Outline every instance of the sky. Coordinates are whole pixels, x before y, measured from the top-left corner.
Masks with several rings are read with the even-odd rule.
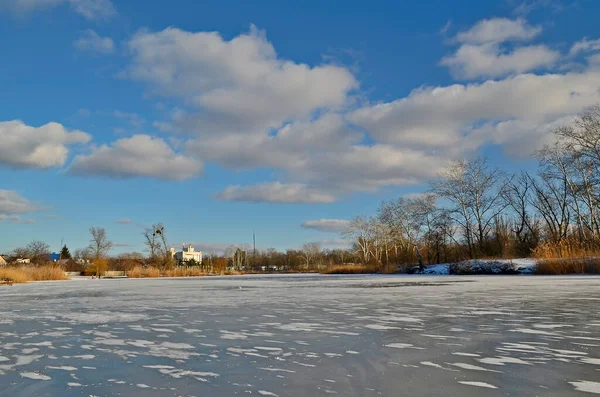
[[[90,226],[104,227],[115,246],[112,253],[143,251],[143,227],[163,221],[171,244],[191,243],[206,252],[219,252],[231,244],[251,244],[255,232],[258,248],[295,249],[308,242],[319,242],[325,247],[345,246],[338,233],[353,216],[373,214],[381,201],[424,191],[449,160],[483,155],[508,172],[535,167],[531,154],[551,140],[553,129],[566,124],[587,107],[600,102],[600,2],[589,0],[501,0],[343,1],[250,1],[137,0],[0,0],[0,252],[6,253],[33,240],[45,240],[55,252],[63,241],[71,250],[88,246]]]

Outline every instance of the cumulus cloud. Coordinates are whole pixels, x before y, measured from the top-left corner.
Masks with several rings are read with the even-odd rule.
[[[518,19],[514,20],[506,18],[492,18],[490,19],[484,19],[475,24],[472,28],[466,31],[460,32],[456,35],[456,41],[463,43],[477,44],[492,43],[499,43],[507,41],[524,41],[531,40],[542,32],[541,26],[531,26],[523,19]]]
[[[573,44],[568,55],[575,56],[581,53],[594,52],[600,51],[600,39],[589,40],[585,38]]]
[[[115,16],[117,13],[113,3],[109,0],[4,0],[0,5],[0,9],[4,8],[18,15],[22,15],[41,10],[51,8],[62,5],[66,5],[70,6],[72,10],[89,20],[95,20],[109,18]]]
[[[78,39],[73,42],[74,47],[82,51],[91,51],[106,54],[114,52],[115,45],[112,39],[108,37],[102,37],[97,34],[94,30],[88,29],[82,33]]]
[[[342,115],[336,114],[327,114],[314,121],[302,121],[290,123],[277,130],[265,131],[259,134],[224,134],[216,136],[210,136],[190,141],[187,145],[187,149],[199,155],[204,159],[215,161],[229,168],[237,170],[259,167],[270,167],[292,169],[301,169],[306,167],[317,155],[332,156],[363,139],[362,134],[354,132],[349,128]]]
[[[445,57],[440,61],[441,65],[449,67],[453,76],[458,79],[473,79],[482,77],[491,78],[500,77],[550,67],[560,59],[560,53],[543,45],[516,46],[511,49],[506,48],[503,43],[510,42],[519,42],[531,40],[541,33],[542,28],[538,26],[531,26],[523,19],[492,18],[480,21],[470,29],[457,34],[453,41],[461,44],[454,54]]]
[[[524,19],[495,18],[482,21],[455,36],[456,53],[442,61],[464,78],[492,77],[497,80],[435,87],[420,87],[404,97],[381,103],[356,103],[352,92],[359,84],[345,67],[327,65],[309,66],[280,58],[263,32],[256,29],[227,41],[215,32],[189,32],[171,28],[160,32],[139,32],[128,44],[133,59],[123,75],[145,83],[154,94],[168,96],[180,101],[167,119],[154,121],[153,126],[168,134],[179,134],[178,139],[188,139],[183,145],[185,153],[233,170],[272,169],[278,181],[246,186],[230,186],[216,196],[225,200],[289,203],[329,203],[351,192],[374,192],[383,187],[416,184],[435,176],[449,159],[471,155],[487,144],[499,145],[511,156],[525,156],[548,140],[551,130],[564,123],[587,106],[599,102],[600,75],[592,59],[576,72],[538,74],[526,73],[556,66],[559,53],[541,44],[522,44],[539,36],[542,27],[529,25]],[[581,43],[574,51],[587,51],[594,43]]]
[[[515,49],[511,51],[504,51],[499,45],[495,44],[474,45],[466,44],[460,47],[455,53],[442,59],[441,64],[449,67],[453,76],[459,79],[472,79],[480,77],[497,77],[517,73],[521,73],[542,68],[547,68],[555,64],[560,59],[560,53],[551,49],[544,45],[537,45],[521,47]]]
[[[312,220],[306,221],[301,224],[301,227],[308,229],[312,229],[321,231],[325,232],[329,232],[340,233],[344,231],[348,228],[350,221],[346,220],[336,219],[320,219],[316,220]]]
[[[45,208],[23,197],[18,193],[16,191],[0,189],[0,219],[7,219],[16,222],[21,221],[21,218],[18,214],[30,213],[44,210]]]
[[[60,124],[52,122],[39,127],[31,127],[18,120],[0,122],[0,164],[14,168],[48,168],[62,166],[68,157],[70,145],[87,143],[92,136],[80,131],[69,131]]]
[[[169,145],[159,138],[153,138],[147,135],[135,135],[134,137],[117,140],[111,146],[103,145],[96,149],[90,155],[78,155],[68,169],[69,173],[77,175],[91,175],[104,176],[112,178],[150,177],[166,180],[184,180],[195,176],[201,172],[202,164],[193,158],[175,153]]]
[[[310,203],[314,204],[331,203],[337,200],[335,196],[324,191],[301,184],[296,183],[286,184],[278,182],[267,182],[262,184],[245,186],[237,185],[227,187],[225,190],[217,194],[217,197],[223,200],[234,201],[264,202],[287,203]]]
[[[600,100],[600,73],[591,69],[581,73],[551,74],[543,75],[525,74],[498,81],[491,81],[463,85],[459,84],[443,87],[429,87],[416,90],[406,97],[392,102],[372,105],[356,110],[350,117],[353,122],[367,130],[375,140],[392,144],[407,144],[414,146],[454,151],[458,148],[476,149],[491,139],[501,140],[508,130],[498,131],[491,135],[482,133],[485,129],[478,128],[484,121],[494,124],[511,121],[515,130],[510,131],[512,142],[519,145],[532,136],[526,133],[535,131],[537,127],[576,113]],[[526,148],[533,150],[537,148],[535,144]],[[524,131],[518,128],[527,124]]]
[[[346,68],[331,65],[311,66],[279,58],[275,50],[262,31],[252,27],[250,31],[226,42],[217,32],[190,32],[172,28],[157,32],[139,32],[128,44],[134,60],[124,74],[135,80],[148,82],[155,92],[181,98],[190,106],[199,112],[180,116],[180,127],[188,132],[203,136],[222,133],[260,133],[269,128],[279,128],[285,121],[309,116],[318,109],[339,107],[346,104],[348,92],[358,85],[354,77]]]

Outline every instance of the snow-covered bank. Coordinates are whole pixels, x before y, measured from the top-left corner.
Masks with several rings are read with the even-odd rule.
[[[536,266],[536,260],[529,258],[521,258],[519,259],[501,259],[479,260],[471,260],[454,263],[449,263],[426,266],[425,270],[420,274],[431,275],[447,275],[456,274],[460,275],[481,274],[531,274],[535,272]]]

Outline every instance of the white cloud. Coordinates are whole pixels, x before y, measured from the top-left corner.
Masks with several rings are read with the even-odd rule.
[[[443,87],[427,87],[416,90],[406,97],[392,102],[363,107],[351,114],[350,119],[356,124],[368,131],[371,137],[377,141],[397,145],[406,145],[440,151],[442,155],[449,150],[455,156],[462,150],[474,150],[491,138],[499,138],[475,132],[482,123],[496,123],[519,120],[528,125],[525,130],[516,129],[510,132],[515,145],[521,144],[531,136],[526,133],[560,118],[578,113],[586,107],[600,101],[600,73],[590,70],[579,73],[553,74],[543,75],[525,74],[498,81],[489,81],[464,85],[459,84]],[[531,150],[536,150],[536,144],[525,147]]]
[[[103,145],[88,155],[78,155],[69,168],[70,173],[78,175],[95,175],[116,178],[151,177],[166,180],[184,180],[195,176],[201,172],[202,164],[196,160],[176,153],[161,139],[151,137],[147,135],[136,135],[130,138],[126,138],[115,141],[111,146]]]
[[[573,56],[580,54],[580,53],[600,51],[600,39],[589,40],[585,38],[573,44],[568,55]]]
[[[544,45],[537,45],[520,47],[508,52],[503,50],[499,45],[495,44],[474,45],[466,44],[460,47],[454,54],[443,58],[441,64],[449,67],[452,74],[455,78],[462,79],[472,79],[482,77],[498,77],[510,74],[521,73],[542,68],[547,68],[555,64],[560,57],[560,54]]]
[[[524,0],[514,10],[515,14],[522,15],[526,15],[538,9],[545,8],[549,8],[556,12],[560,12],[564,11],[567,7],[571,7],[577,5],[578,0],[565,0],[564,2],[561,0]]]
[[[18,15],[23,15],[28,13],[63,5],[68,5],[77,13],[89,20],[95,20],[113,17],[117,14],[115,7],[110,0],[4,0],[0,5],[0,9],[5,8],[13,12]]]
[[[559,54],[541,44],[518,47],[520,43],[538,36],[542,28],[528,25],[524,20],[492,19],[484,21],[455,38],[462,48],[477,47],[466,75],[492,75],[499,80],[437,87],[420,87],[405,97],[385,103],[365,104],[352,111],[352,89],[358,85],[349,71],[341,67],[321,66],[311,67],[280,59],[262,32],[255,30],[226,42],[216,33],[191,33],[175,29],[154,33],[140,32],[129,44],[134,60],[124,73],[131,78],[148,82],[155,94],[171,96],[181,100],[168,119],[152,123],[164,133],[178,134],[188,140],[183,146],[186,153],[234,170],[273,169],[276,181],[246,186],[230,186],[216,196],[226,200],[310,203],[332,202],[351,192],[373,192],[385,187],[420,183],[434,176],[449,159],[471,155],[487,144],[499,145],[511,156],[525,156],[548,140],[551,130],[588,106],[600,101],[600,74],[592,68],[592,61],[579,71],[541,75],[521,73],[553,66]],[[511,41],[511,47],[502,44]]]
[[[187,132],[200,136],[223,133],[261,133],[270,128],[279,128],[285,121],[307,117],[319,109],[340,107],[346,104],[348,92],[358,85],[354,77],[346,68],[329,65],[311,66],[280,59],[262,31],[252,27],[250,32],[226,41],[217,32],[187,32],[173,27],[160,32],[140,32],[127,44],[133,55],[133,62],[125,74],[133,79],[148,82],[156,93],[182,98],[187,105],[199,111],[197,114],[181,115],[178,126]]]
[[[337,114],[327,114],[316,120],[311,122],[300,121],[286,125],[279,129],[271,132],[266,130],[259,134],[223,134],[190,141],[187,146],[188,150],[199,155],[204,159],[215,161],[229,168],[237,170],[259,167],[270,167],[283,168],[292,170],[305,168],[317,155],[330,156],[345,150],[351,145],[363,139],[362,135],[353,131],[349,128],[341,115]]]
[[[68,0],[72,8],[79,14],[90,20],[100,19],[107,18],[117,15],[116,9],[110,0]]]
[[[94,30],[90,29],[84,31],[78,39],[73,42],[73,45],[78,49],[84,51],[90,51],[107,54],[113,52],[115,47],[114,43],[112,39],[108,37],[102,37],[97,34]]]
[[[492,43],[499,43],[509,41],[524,41],[531,40],[542,32],[541,26],[531,26],[523,19],[512,20],[507,18],[492,18],[481,20],[469,30],[458,33],[455,39],[461,43],[477,44]]]
[[[223,191],[218,193],[217,197],[224,200],[233,201],[266,202],[283,203],[332,203],[337,199],[332,194],[298,183],[285,184],[278,182],[266,182],[258,185],[241,186],[237,185],[228,187]]]
[[[306,221],[301,224],[301,227],[308,229],[312,229],[321,231],[325,232],[329,232],[340,233],[346,230],[349,225],[350,221],[346,220],[336,219],[320,219],[316,220],[312,220]]]
[[[553,66],[560,59],[560,53],[543,45],[517,46],[508,50],[502,43],[513,41],[529,41],[541,33],[542,28],[538,26],[531,26],[523,19],[492,18],[480,21],[475,26],[468,30],[457,34],[454,41],[461,44],[454,54],[444,57],[439,64],[449,67],[453,76],[458,79],[493,78],[516,74]]]
[[[24,219],[21,217],[17,215],[13,215],[6,217],[7,216],[3,217],[0,213],[0,220],[5,219],[9,219],[7,220],[11,223],[24,224],[36,224],[37,222],[36,220],[32,219]]]
[[[21,221],[19,214],[30,213],[44,210],[45,208],[19,195],[16,191],[0,189],[0,219],[7,219],[14,222]]]
[[[87,143],[91,139],[90,135],[80,131],[68,131],[61,124],[51,123],[38,127],[27,126],[21,120],[0,122],[0,164],[16,168],[48,168],[62,166],[67,158],[70,145]]]

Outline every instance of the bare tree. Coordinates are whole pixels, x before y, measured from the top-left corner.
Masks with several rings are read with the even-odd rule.
[[[304,261],[305,261],[305,265],[307,269],[313,264],[318,257],[321,251],[321,247],[319,243],[306,243],[301,248],[301,255]]]
[[[247,263],[247,247],[244,245],[240,246],[236,246],[232,245],[227,248],[225,252],[225,255],[230,258],[231,263],[234,269],[238,271],[241,271]]]
[[[166,235],[166,229],[163,223],[160,222],[155,224],[150,227],[144,229],[144,244],[147,246],[150,253],[150,258],[152,262],[159,265],[163,271],[168,267],[172,265],[173,259],[169,251],[168,242]]]
[[[46,243],[42,241],[36,240],[31,242],[27,245],[25,249],[28,256],[32,263],[36,264],[40,264],[45,263],[49,261],[50,251],[50,246]]]
[[[373,230],[373,222],[363,216],[357,216],[351,220],[347,228],[342,234],[344,238],[352,241],[364,264],[369,263],[371,256],[371,244],[375,235],[375,230]]]
[[[545,221],[549,235],[550,240],[558,245],[567,237],[571,216],[569,208],[569,189],[567,181],[563,178],[557,179],[546,173],[540,172],[539,178],[534,180],[533,187],[535,194],[535,199],[532,204]]]
[[[526,172],[522,172],[518,175],[514,175],[509,183],[503,193],[505,200],[513,214],[514,218],[512,229],[516,239],[518,253],[526,256],[530,254],[531,249],[537,245],[539,237],[538,223],[531,214],[532,210],[532,201],[534,198],[534,179]]]
[[[106,231],[104,228],[96,227],[92,227],[89,229],[91,236],[90,245],[89,247],[93,255],[93,258],[96,259],[104,258],[113,247],[113,243],[108,239]]]
[[[30,251],[25,247],[20,247],[16,248],[12,251],[11,256],[12,256],[18,259],[25,259],[30,258]]]
[[[470,257],[477,257],[484,247],[494,219],[508,206],[503,199],[503,193],[508,182],[504,173],[498,168],[489,169],[486,158],[479,157],[472,160],[458,160],[450,163],[441,175],[441,178],[432,184],[432,191],[453,203],[450,210],[454,220],[462,227],[469,251]]]

